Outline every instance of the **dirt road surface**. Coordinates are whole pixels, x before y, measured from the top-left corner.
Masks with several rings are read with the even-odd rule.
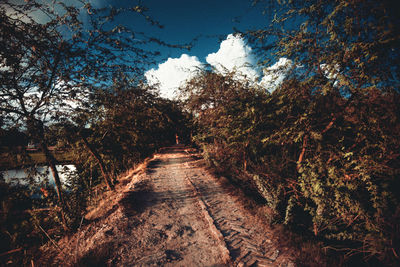
[[[158,154],[142,170],[129,173],[122,179],[117,192],[111,193],[97,207],[86,215],[83,226],[76,234],[63,238],[57,243],[58,249],[52,244],[43,249],[42,263],[81,266],[295,266],[289,249],[283,249],[266,225],[243,208],[240,198],[220,182],[203,167],[202,160],[194,158],[185,152],[185,147],[176,147],[169,148]]]

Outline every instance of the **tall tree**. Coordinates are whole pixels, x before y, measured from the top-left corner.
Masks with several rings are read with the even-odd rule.
[[[3,127],[13,127],[27,130],[31,138],[40,145],[55,179],[60,205],[64,206],[61,184],[58,173],[55,167],[56,161],[49,151],[46,137],[48,126],[55,123],[74,122],[73,117],[83,110],[94,108],[92,101],[98,92],[111,89],[110,84],[123,75],[137,79],[146,65],[156,53],[142,49],[144,43],[151,42],[161,42],[154,38],[147,37],[143,34],[141,42],[135,41],[134,35],[141,35],[126,27],[113,22],[122,12],[130,12],[143,17],[150,23],[159,25],[145,14],[145,9],[139,5],[127,8],[95,8],[87,1],[73,1],[66,5],[63,1],[53,1],[49,3],[38,1],[13,2],[1,0],[0,5],[0,65],[0,111]],[[84,127],[90,121],[81,121],[77,126]]]
[[[312,77],[319,80],[319,84],[332,84],[336,82],[335,88],[348,95],[367,93],[369,89],[378,88],[385,90],[398,90],[400,69],[399,70],[400,20],[398,14],[400,7],[397,1],[387,0],[378,1],[368,0],[355,1],[343,0],[334,0],[324,1],[318,0],[296,1],[271,1],[255,0],[254,4],[270,8],[274,6],[275,10],[271,15],[271,9],[266,11],[270,17],[274,17],[271,24],[262,29],[248,32],[250,39],[258,41],[265,45],[258,45],[260,52],[264,51],[266,56],[273,52],[275,56],[289,58],[305,68],[308,74],[307,78]]]
[[[378,1],[366,0],[352,1],[348,0],[308,1],[254,1],[260,5],[265,2],[277,8],[272,24],[256,31],[249,32],[249,38],[262,42],[259,51],[270,57],[271,50],[275,57],[286,57],[294,61],[300,74],[296,78],[286,82],[271,95],[278,100],[275,120],[281,121],[274,133],[266,135],[263,141],[267,147],[280,146],[280,150],[290,152],[285,160],[295,162],[294,167],[298,172],[291,172],[291,183],[280,182],[292,195],[286,203],[285,222],[290,223],[299,206],[312,217],[311,230],[317,236],[323,236],[328,239],[360,242],[362,248],[348,249],[353,253],[361,252],[378,257],[383,261],[392,262],[398,260],[397,230],[398,212],[398,188],[399,160],[398,151],[400,143],[398,132],[400,126],[398,113],[400,74],[399,62],[400,32],[399,4],[389,0]]]

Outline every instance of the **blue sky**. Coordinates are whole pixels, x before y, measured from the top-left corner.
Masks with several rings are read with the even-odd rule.
[[[117,22],[130,27],[135,31],[142,31],[151,36],[154,36],[170,44],[185,44],[191,42],[195,37],[199,37],[190,52],[202,60],[210,53],[215,51],[221,40],[225,39],[227,35],[233,33],[235,27],[241,30],[252,29],[258,29],[269,24],[272,16],[268,12],[263,16],[260,6],[252,6],[253,0],[84,0],[89,2],[95,7],[100,8],[113,6],[116,7],[131,7],[137,4],[148,8],[147,14],[164,26],[163,30],[148,24],[142,17],[132,13],[128,13],[120,16]],[[184,51],[177,49],[163,47],[159,48],[163,57],[179,57]],[[68,5],[74,5],[81,6],[78,0],[57,0]],[[35,13],[39,20],[46,20],[46,16],[39,13]],[[22,3],[26,0],[8,0],[17,3]],[[51,2],[51,0],[35,0],[39,2]]]
[[[150,67],[145,76],[150,84],[158,84],[162,96],[172,98],[176,95],[177,89],[185,80],[191,78],[197,69],[201,69],[203,64],[209,64],[218,71],[225,69],[229,71],[239,69],[245,75],[257,81],[262,80],[263,76],[261,69],[256,67],[258,59],[252,54],[252,47],[241,37],[232,35],[236,29],[243,31],[251,29],[259,29],[269,25],[273,14],[264,13],[260,6],[253,6],[251,0],[211,0],[195,1],[173,0],[168,1],[156,0],[145,0],[140,2],[149,9],[147,14],[164,26],[162,30],[150,25],[141,18],[133,16],[127,16],[120,18],[122,23],[130,26],[132,30],[143,31],[149,35],[154,36],[167,43],[182,45],[192,42],[193,46],[190,50],[153,46],[162,53],[156,63]]]
[[[150,34],[154,35],[164,41],[173,44],[183,44],[191,42],[194,38],[200,36],[189,53],[197,57],[202,60],[210,53],[215,52],[218,47],[221,40],[225,39],[227,35],[233,33],[235,27],[241,30],[253,28],[258,28],[269,24],[269,15],[263,15],[261,10],[257,7],[252,7],[252,0],[205,0],[201,1],[189,0],[145,0],[141,3],[149,9],[148,14],[163,25],[164,29],[159,29],[151,27],[139,19],[133,18],[125,18],[124,23],[138,29],[142,29]],[[178,57],[183,53],[188,52],[177,49],[167,48],[161,48],[162,57]]]
[[[144,13],[163,26],[161,29],[151,24],[138,14],[134,12],[124,12],[117,16],[110,26],[120,24],[137,33],[143,32],[147,37],[154,37],[165,43],[177,45],[193,44],[190,50],[157,45],[153,43],[147,43],[143,45],[145,50],[152,50],[159,51],[161,55],[154,59],[154,64],[146,65],[144,72],[148,83],[159,87],[162,96],[171,98],[177,93],[176,89],[187,79],[192,78],[197,69],[205,69],[204,65],[211,66],[216,72],[235,71],[246,76],[256,82],[260,82],[264,80],[268,83],[272,76],[264,73],[257,65],[258,59],[253,54],[254,50],[242,36],[234,35],[235,29],[242,31],[264,28],[269,25],[273,16],[273,9],[263,13],[261,6],[254,6],[252,0],[141,0],[86,0],[96,8],[122,7],[131,8],[136,5],[145,6],[148,10]],[[83,21],[87,20],[87,12],[79,0],[64,0],[65,5],[74,5],[82,10],[81,14]],[[38,21],[46,21],[47,17],[43,13],[37,12],[34,15]],[[135,34],[136,39],[141,41],[141,34]],[[9,0],[18,3],[23,3],[24,0]],[[277,60],[281,64],[290,62],[283,60]],[[50,2],[50,0],[36,0],[39,1]],[[278,69],[272,65],[272,69]]]

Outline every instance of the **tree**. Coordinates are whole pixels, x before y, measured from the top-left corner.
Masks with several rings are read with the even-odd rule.
[[[188,82],[182,90],[183,95],[186,100],[185,105],[192,113],[193,119],[197,129],[195,137],[196,142],[205,149],[211,148],[217,152],[211,157],[215,159],[221,169],[231,170],[236,168],[246,171],[251,160],[257,155],[259,146],[261,142],[261,127],[260,123],[264,123],[262,118],[268,109],[262,103],[268,99],[268,94],[262,90],[256,87],[244,77],[240,78],[236,73],[228,73],[224,75],[210,71],[203,71]]]
[[[20,127],[25,127],[33,141],[39,143],[48,164],[52,171],[56,186],[60,206],[64,208],[64,200],[59,176],[55,166],[56,162],[54,158],[48,150],[45,138],[44,122],[56,116],[54,110],[63,104],[62,96],[70,90],[59,81],[61,71],[65,66],[62,61],[66,56],[66,45],[62,40],[60,35],[55,30],[54,25],[41,24],[37,23],[20,11],[13,5],[2,4],[1,15],[1,37],[2,47],[1,52],[2,64],[0,109],[5,124]],[[63,210],[62,219],[64,227],[67,227]],[[20,19],[21,15],[25,19]]]
[[[187,98],[186,107],[192,111],[197,132],[193,139],[203,148],[205,156],[216,169],[233,178],[245,189],[250,188],[265,200],[270,221],[283,224],[303,235],[312,235],[328,246],[344,251],[349,255],[369,260],[372,265],[381,262],[389,264],[397,263],[399,253],[399,209],[400,139],[398,134],[400,130],[399,59],[399,19],[396,15],[391,1],[333,1],[308,0],[310,1],[254,1],[259,4],[267,2],[267,7],[278,7],[273,23],[262,29],[248,32],[247,36],[257,45],[259,54],[264,55],[263,62],[274,57],[285,57],[293,62],[293,75],[288,75],[278,87],[270,94],[250,83],[208,71],[190,81],[184,89]]]
[[[283,1],[281,5],[276,5],[275,16],[272,24],[260,30],[249,32],[250,39],[264,43],[269,42],[269,46],[262,45],[257,47],[269,54],[266,48],[272,48],[276,56],[290,58],[305,68],[309,76],[319,80],[320,85],[337,83],[335,88],[340,89],[343,94],[351,95],[361,93],[367,93],[369,89],[378,88],[382,90],[397,90],[399,83],[398,76],[400,72],[398,67],[399,63],[398,48],[400,44],[399,37],[400,30],[398,12],[400,7],[395,1],[387,0],[381,1],[365,0],[359,1],[337,0],[324,1],[316,0],[309,0],[305,1]],[[265,1],[255,1],[256,4],[262,5]],[[276,43],[271,45],[271,41]]]
[[[327,239],[359,242],[360,248],[346,248],[352,253],[363,253],[376,256],[382,261],[393,262],[398,258],[398,251],[395,222],[398,218],[398,184],[396,180],[399,174],[398,163],[399,136],[395,133],[399,130],[398,104],[399,96],[399,49],[400,44],[398,6],[394,1],[372,1],[368,0],[354,1],[336,0],[328,1],[311,0],[307,1],[281,1],[272,24],[257,31],[250,32],[249,37],[262,43],[259,51],[268,55],[273,47],[274,56],[290,58],[296,66],[302,66],[301,76],[285,81],[273,94],[277,101],[276,119],[281,122],[274,132],[265,136],[263,142],[267,148],[278,144],[281,150],[291,152],[284,161],[291,162],[290,182],[286,181],[279,184],[287,188],[288,196],[282,204],[286,223],[293,224],[300,220],[299,209],[310,216],[309,229],[317,236],[322,236]]]
[[[39,143],[54,177],[60,205],[64,207],[61,183],[55,166],[56,160],[49,151],[46,136],[51,132],[47,130],[51,124],[73,122],[76,126],[85,127],[89,121],[78,121],[71,117],[79,115],[83,111],[87,113],[93,108],[92,101],[101,90],[109,90],[113,81],[124,76],[137,80],[144,67],[156,53],[142,49],[144,43],[151,42],[161,43],[157,39],[142,35],[143,41],[139,43],[134,40],[135,33],[128,27],[114,24],[114,19],[124,12],[131,12],[144,17],[150,24],[159,25],[145,14],[146,9],[138,5],[127,8],[94,8],[89,2],[77,1],[68,5],[61,1],[55,1],[49,4],[39,1],[27,1],[23,3],[8,1],[0,1],[0,37],[1,41],[0,54],[1,59],[0,78],[0,109],[3,128],[12,127],[26,130],[32,140]]]

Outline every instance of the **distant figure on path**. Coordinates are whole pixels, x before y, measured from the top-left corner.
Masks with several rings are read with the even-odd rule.
[[[179,138],[177,132],[176,135],[176,144],[179,144]]]

